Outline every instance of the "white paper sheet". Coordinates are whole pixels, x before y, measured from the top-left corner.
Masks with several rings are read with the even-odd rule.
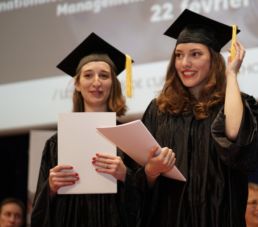
[[[160,149],[160,146],[145,126],[141,120],[136,120],[131,122],[116,126],[112,127],[98,127],[97,130],[126,153],[134,160],[141,165],[145,165],[148,157],[148,153],[154,146],[158,146]],[[185,178],[175,165],[171,170],[164,174],[164,176],[181,181],[186,181]]]
[[[94,165],[92,163],[92,158],[98,152],[106,153],[116,155],[116,146],[99,134],[96,128],[102,126],[116,126],[116,114],[112,112],[88,112],[86,113],[65,113],[59,115],[58,124],[58,164],[68,164],[73,166],[75,171],[79,173],[80,180],[74,185],[60,188],[58,192],[60,194],[79,194],[112,193],[117,193],[117,188],[116,179],[110,175],[96,172]]]

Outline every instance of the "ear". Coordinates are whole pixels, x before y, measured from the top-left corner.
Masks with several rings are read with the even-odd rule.
[[[74,87],[75,85],[75,89],[77,92],[81,92],[80,83],[79,82],[75,83]]]

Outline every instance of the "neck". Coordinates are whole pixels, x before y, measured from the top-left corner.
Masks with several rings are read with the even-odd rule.
[[[198,100],[200,96],[200,93],[199,89],[189,88],[190,93],[194,96],[196,100]]]
[[[107,112],[108,111],[106,106],[95,106],[85,105],[84,111],[87,112]]]

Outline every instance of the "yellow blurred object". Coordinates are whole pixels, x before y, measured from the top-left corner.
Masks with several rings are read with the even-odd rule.
[[[132,58],[128,55],[126,53],[126,68],[125,66],[126,70],[126,96],[128,97],[132,97]]]
[[[236,54],[236,50],[234,45],[236,41],[237,31],[237,25],[232,25],[232,37],[231,44],[230,53],[231,61],[235,58]]]

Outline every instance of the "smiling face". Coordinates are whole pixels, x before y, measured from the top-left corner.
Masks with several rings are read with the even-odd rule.
[[[0,217],[0,226],[3,227],[19,227],[22,225],[23,221],[22,212],[23,214],[23,212],[20,206],[15,203],[8,203],[4,205],[3,205],[1,210]]]
[[[97,112],[98,111],[107,111],[107,101],[110,94],[111,89],[112,85],[112,80],[111,69],[109,64],[103,61],[92,61],[82,66],[80,73],[78,82],[75,85],[76,90],[81,93],[84,100],[85,111]]]
[[[187,87],[192,94],[197,98],[198,98],[201,90],[206,83],[208,79],[210,69],[211,61],[211,55],[208,47],[202,44],[196,43],[181,43],[176,46],[175,53],[175,67],[180,79],[185,87]]]

